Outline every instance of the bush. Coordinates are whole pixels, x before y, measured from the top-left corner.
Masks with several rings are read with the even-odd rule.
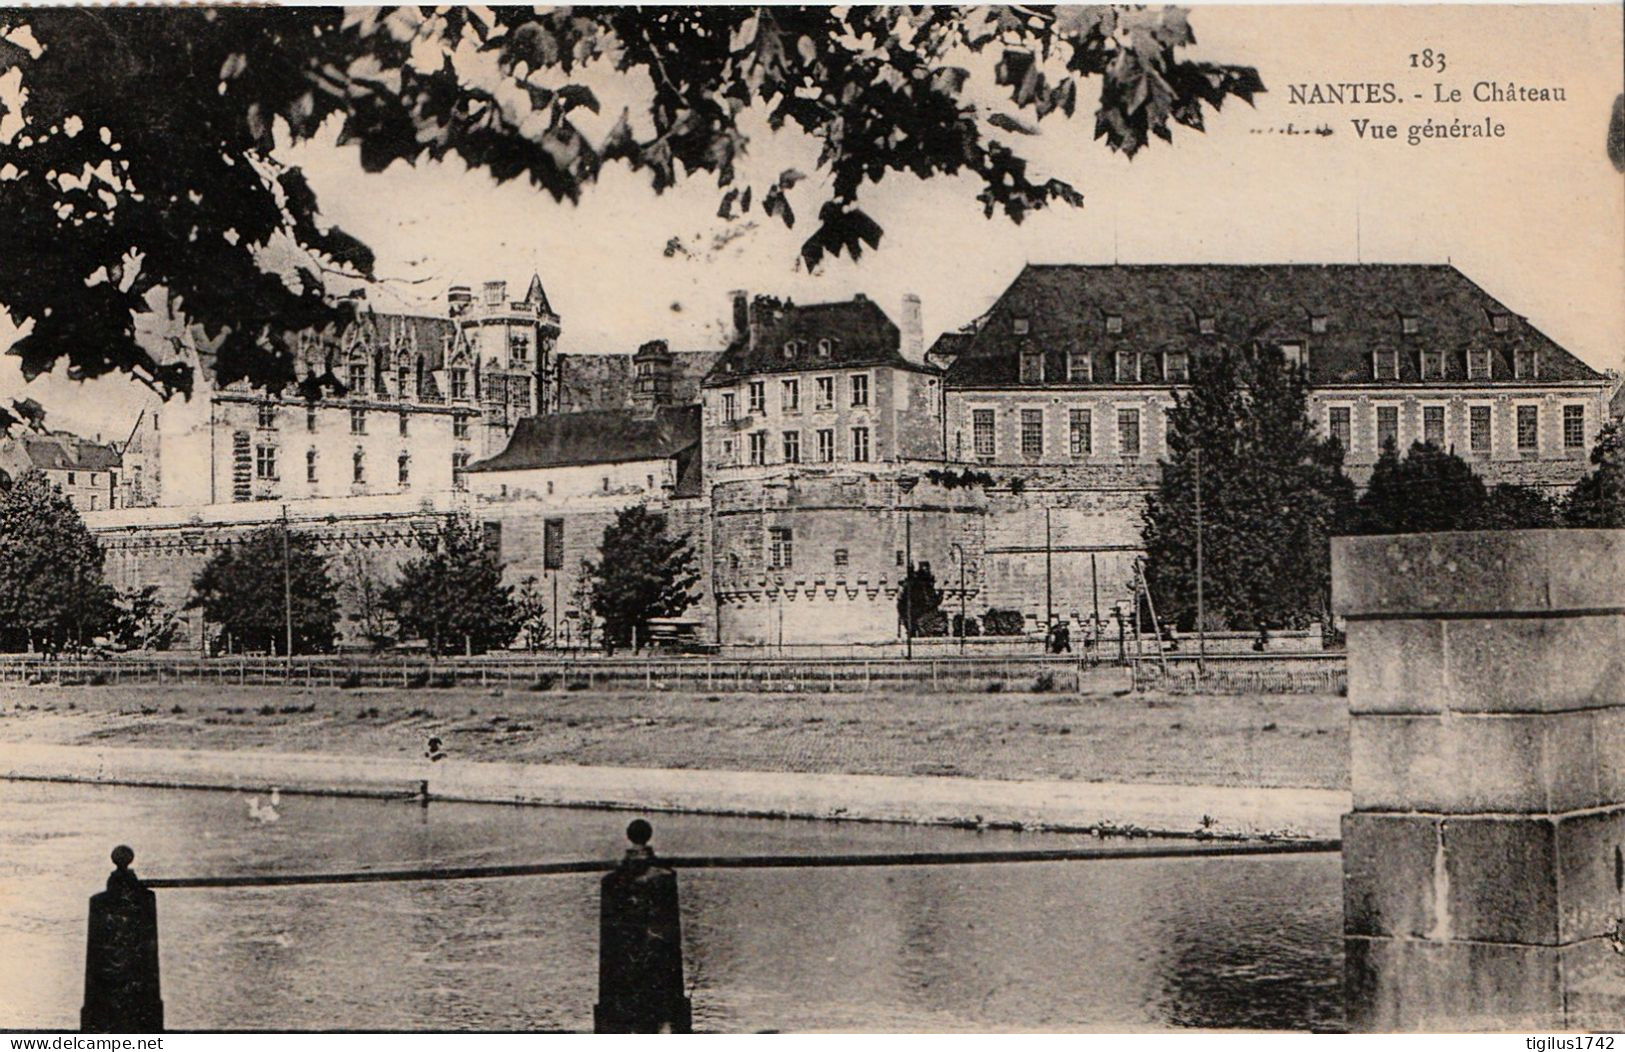
[[[590,689],[590,683],[585,680],[575,680],[568,683],[566,690],[572,691],[582,691]]]
[[[550,691],[556,688],[558,677],[551,673],[547,673],[540,676],[530,684],[529,690],[538,692],[545,691]]]
[[[356,689],[362,686],[361,676],[356,672],[350,672],[339,684],[341,689]]]
[[[1007,609],[989,609],[983,619],[983,628],[988,636],[1000,636],[1021,635],[1025,633],[1025,619],[1019,611]]]
[[[1004,683],[1001,681],[992,681],[987,684],[985,689],[987,693],[1002,693],[1004,689]]]
[[[97,672],[90,677],[88,681],[88,685],[93,686],[105,686],[108,682],[108,678],[106,674],[101,672]]]
[[[406,682],[408,689],[420,689],[426,687],[429,681],[429,673],[426,671],[419,671],[411,675]]]
[[[1038,693],[1047,693],[1056,690],[1056,681],[1054,675],[1049,672],[1043,672],[1035,680],[1033,687],[1033,692]]]
[[[981,624],[975,616],[962,616],[956,613],[952,619],[952,633],[954,637],[975,637],[982,635]]]
[[[456,686],[456,677],[454,673],[441,673],[434,676],[430,682],[431,687],[438,689],[444,689]]]

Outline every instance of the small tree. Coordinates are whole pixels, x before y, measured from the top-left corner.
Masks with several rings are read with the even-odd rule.
[[[1625,428],[1617,421],[1608,424],[1601,429],[1590,457],[1591,463],[1596,467],[1575,485],[1563,501],[1562,516],[1564,524],[1571,527],[1612,528],[1625,528]]]
[[[219,626],[237,646],[285,655],[288,618],[292,623],[294,653],[324,652],[332,648],[338,617],[336,589],[314,537],[273,525],[255,531],[242,540],[227,544],[209,560],[195,578],[188,608],[200,608],[206,620]]]
[[[386,590],[382,601],[400,625],[402,634],[426,640],[433,655],[466,650],[475,654],[510,645],[517,633],[517,615],[512,598],[513,587],[502,584],[502,565],[496,552],[485,542],[481,531],[465,516],[450,516],[436,535],[425,541],[425,555],[402,565],[398,582]]]
[[[114,593],[103,578],[104,552],[70,502],[38,470],[29,470],[0,496],[0,648],[17,651],[35,645],[51,651],[84,645],[106,630],[115,618]]]
[[[1386,445],[1374,469],[1369,487],[1359,500],[1356,519],[1359,533],[1373,534],[1432,532],[1472,529],[1485,520],[1486,490],[1482,481],[1464,460],[1431,444],[1417,442],[1402,459],[1391,442]]]
[[[605,529],[600,550],[604,556],[599,563],[585,562],[582,575],[592,582],[592,608],[603,621],[606,642],[613,646],[629,646],[635,639],[646,639],[650,618],[679,616],[692,604],[691,590],[700,579],[696,569],[697,560],[688,534],[673,536],[668,532],[666,517],[637,504],[619,511],[615,521]]]
[[[936,584],[929,562],[921,562],[909,568],[897,597],[897,608],[899,623],[910,637],[942,635],[946,633],[948,623],[940,611],[942,596]]]
[[[533,575],[529,575],[521,580],[514,596],[514,603],[520,632],[527,648],[534,652],[549,640],[548,609],[540,589],[538,579]]]
[[[397,628],[393,614],[384,601],[389,585],[375,558],[359,550],[346,551],[333,563],[340,600],[346,610],[345,617],[374,650],[381,650],[392,642]]]
[[[595,592],[593,574],[593,564],[583,559],[576,581],[569,596],[573,609],[573,618],[576,624],[577,645],[591,647],[597,619],[595,612]]]
[[[1551,499],[1533,487],[1504,483],[1489,488],[1477,521],[1471,528],[1482,530],[1536,529],[1558,526],[1558,510]]]
[[[165,651],[173,645],[181,627],[178,613],[167,608],[157,596],[159,586],[149,585],[137,590],[121,593],[117,599],[114,619],[109,632],[111,640],[118,645],[127,649]]]

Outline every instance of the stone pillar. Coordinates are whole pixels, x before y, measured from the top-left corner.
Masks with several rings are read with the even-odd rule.
[[[1625,634],[1625,530],[1547,530],[1341,538],[1332,542],[1333,608],[1347,619],[1353,804],[1342,825],[1348,1027],[1353,1031],[1619,1029],[1625,1026]]]

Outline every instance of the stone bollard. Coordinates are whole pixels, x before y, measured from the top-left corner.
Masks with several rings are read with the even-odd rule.
[[[1625,633],[1625,530],[1545,530],[1339,538],[1333,542],[1333,608],[1348,619],[1348,691],[1354,811],[1343,820],[1347,1024],[1353,1031],[1616,1030],[1625,1025]]]
[[[599,1000],[594,1009],[594,1033],[691,1033],[691,1001],[685,996],[678,891],[675,871],[655,862],[653,849],[648,845],[653,829],[641,818],[630,823],[626,834],[632,843],[619,867],[602,878]]]
[[[81,1012],[80,1031],[98,1033],[131,1033],[163,1031],[163,1006],[160,994],[157,915],[154,892],[144,887],[129,866],[135,855],[129,847],[121,845],[114,849],[111,856],[116,868],[107,880],[107,890],[90,897],[84,1002]]]

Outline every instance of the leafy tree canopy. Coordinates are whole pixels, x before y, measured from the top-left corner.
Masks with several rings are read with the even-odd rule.
[[[1388,442],[1375,465],[1369,486],[1357,504],[1357,532],[1371,534],[1438,532],[1477,528],[1484,516],[1487,491],[1481,479],[1462,458],[1428,443],[1416,442],[1402,458],[1393,444]]]
[[[1594,468],[1575,485],[1563,502],[1562,513],[1564,523],[1570,527],[1625,528],[1625,430],[1617,420],[1601,428],[1590,458]]]
[[[201,609],[207,622],[220,628],[236,648],[286,654],[287,618],[291,613],[294,653],[324,652],[332,648],[338,617],[337,591],[313,537],[270,525],[220,549],[195,577],[189,607]],[[283,587],[286,567],[288,589]]]
[[[896,600],[899,623],[910,636],[942,635],[946,629],[946,616],[941,612],[942,594],[937,585],[929,563],[922,562],[909,566]]]
[[[86,643],[108,628],[114,621],[116,594],[103,578],[104,552],[72,505],[40,471],[30,469],[0,494],[0,649],[20,650],[32,645],[53,651]]]
[[[792,225],[790,190],[806,175],[787,170],[765,185],[739,185],[735,165],[748,146],[740,118],[747,109],[815,138],[829,190],[800,254],[807,265],[877,245],[883,231],[858,205],[861,187],[895,173],[969,176],[985,211],[1017,219],[1054,201],[1082,203],[1070,184],[1032,177],[1018,144],[1047,116],[1075,114],[1081,84],[1098,77],[1095,136],[1130,156],[1177,125],[1201,130],[1205,109],[1264,91],[1255,70],[1181,58],[1195,38],[1183,9],[1113,7],[714,7],[44,8],[0,11],[0,258],[31,263],[0,270],[0,302],[28,332],[15,348],[29,377],[64,359],[76,379],[124,370],[165,393],[191,389],[186,366],[161,360],[137,343],[132,319],[158,291],[216,342],[219,379],[280,388],[295,379],[286,331],[349,321],[356,284],[373,278],[373,252],[323,219],[305,174],[277,159],[277,144],[311,139],[332,119],[367,171],[454,155],[500,182],[523,178],[560,200],[575,201],[610,162],[645,172],[658,191],[699,172],[716,178],[724,218],[755,209]],[[598,131],[599,100],[586,82],[604,74],[646,84],[645,97]],[[993,113],[972,104],[971,71],[980,55],[996,59],[993,85],[1009,102]]]
[[[583,564],[584,577],[591,582],[592,607],[602,620],[607,641],[613,646],[626,646],[646,638],[650,618],[680,616],[692,603],[691,589],[699,582],[697,559],[686,534],[674,537],[668,532],[666,518],[637,504],[623,509],[603,533],[600,562]]]
[[[1308,413],[1307,386],[1301,369],[1288,365],[1277,348],[1253,345],[1195,358],[1189,391],[1177,395],[1168,420],[1168,459],[1162,463],[1160,481],[1145,510],[1146,580],[1157,610],[1164,620],[1190,629],[1196,622],[1196,461],[1201,460],[1203,583],[1207,627],[1241,629],[1300,626],[1325,615],[1330,583],[1329,537],[1345,523],[1355,490],[1342,470],[1343,450],[1332,440],[1320,437]]]
[[[512,597],[512,587],[502,584],[502,565],[498,554],[471,520],[461,515],[449,516],[437,534],[425,540],[425,554],[402,565],[397,582],[384,591],[383,604],[394,615],[403,637],[425,639],[434,655],[470,651],[480,653],[510,645],[518,631],[518,617]]]

